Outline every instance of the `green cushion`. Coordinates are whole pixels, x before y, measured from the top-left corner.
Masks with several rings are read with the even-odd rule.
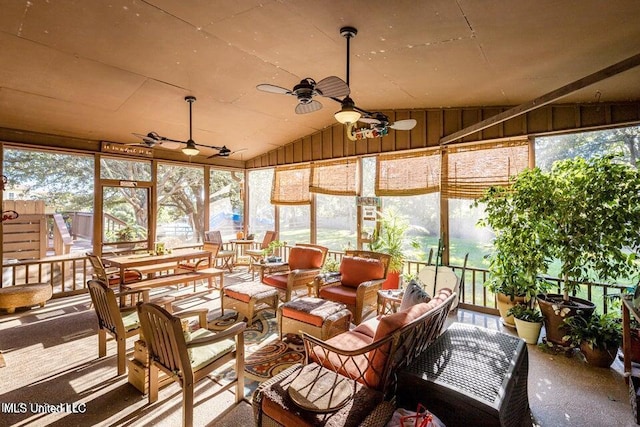
[[[189,352],[192,369],[195,371],[214,362],[215,361],[235,349],[235,339],[226,339],[212,344],[189,348]],[[191,332],[187,343],[191,340],[193,340],[204,337],[210,337],[215,336],[215,333],[203,328],[201,328]]]
[[[140,324],[137,311],[133,310],[135,311],[125,312],[121,314],[125,330],[130,331],[139,328]]]

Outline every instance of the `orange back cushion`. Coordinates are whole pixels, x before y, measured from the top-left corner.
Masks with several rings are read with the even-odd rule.
[[[371,280],[384,278],[384,266],[380,260],[374,259],[345,256],[342,259],[340,266],[341,281],[342,285],[354,288],[358,287],[358,284]]]
[[[302,269],[308,269],[321,268],[323,261],[323,253],[318,249],[307,247],[293,247],[290,252],[288,262],[291,270]]]

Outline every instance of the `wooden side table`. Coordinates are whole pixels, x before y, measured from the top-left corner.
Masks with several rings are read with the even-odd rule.
[[[390,290],[379,290],[377,297],[377,315],[383,314],[383,315],[395,313],[400,306],[403,296],[404,290],[388,289]]]

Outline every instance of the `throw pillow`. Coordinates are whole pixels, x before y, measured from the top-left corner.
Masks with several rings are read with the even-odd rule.
[[[400,305],[399,310],[402,311],[419,303],[424,302],[429,302],[431,298],[422,288],[416,281],[412,279],[409,283],[406,288]]]

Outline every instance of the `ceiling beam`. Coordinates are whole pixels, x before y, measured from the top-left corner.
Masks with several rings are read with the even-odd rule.
[[[479,131],[508,120],[536,109],[553,102],[576,91],[640,65],[640,53],[636,55],[582,78],[537,98],[507,110],[494,116],[446,136],[443,137],[439,140],[441,145],[447,144]]]

